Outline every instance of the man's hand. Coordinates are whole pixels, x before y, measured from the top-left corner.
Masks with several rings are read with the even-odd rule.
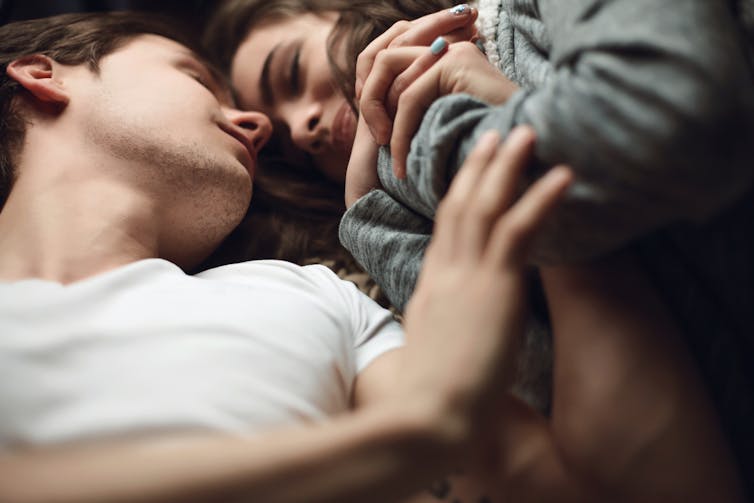
[[[443,410],[443,416],[452,424],[473,428],[494,415],[500,395],[509,383],[514,345],[523,331],[526,307],[526,297],[523,273],[531,241],[570,183],[572,173],[565,167],[555,168],[533,185],[520,199],[516,200],[518,183],[532,151],[535,133],[529,128],[517,128],[500,148],[498,133],[487,133],[468,157],[438,209],[434,233],[415,292],[406,310],[407,343],[402,371],[399,380],[406,399],[414,405]]]
[[[378,144],[390,144],[395,176],[405,178],[405,165],[412,139],[426,111],[437,98],[452,93],[467,93],[491,104],[503,104],[519,88],[495,68],[472,42],[460,42],[449,45],[440,38],[433,45],[433,51],[423,47],[408,47],[384,50],[379,53],[365,82],[359,104],[360,112]]]

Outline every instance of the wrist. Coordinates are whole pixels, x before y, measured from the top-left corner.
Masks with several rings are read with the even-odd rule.
[[[394,426],[395,430],[412,445],[412,452],[424,459],[416,459],[416,461],[444,463],[448,467],[453,468],[471,455],[474,429],[471,418],[472,416],[461,403],[448,397],[443,397],[427,388],[417,393],[396,394],[393,399],[384,402],[382,412]]]

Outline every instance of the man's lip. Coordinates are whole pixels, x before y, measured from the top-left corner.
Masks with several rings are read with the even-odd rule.
[[[221,125],[221,129],[242,144],[248,155],[248,159],[245,166],[252,176],[257,162],[257,155],[255,150],[251,144],[249,138],[242,133],[231,126]]]
[[[356,126],[356,120],[355,115],[346,100],[335,115],[332,125],[332,135],[334,147],[350,150],[353,144]]]

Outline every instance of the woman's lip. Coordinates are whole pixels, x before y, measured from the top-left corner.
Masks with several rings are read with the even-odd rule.
[[[355,136],[356,126],[356,117],[348,103],[345,100],[337,112],[332,124],[332,135],[334,147],[341,149],[350,151],[352,147]]]

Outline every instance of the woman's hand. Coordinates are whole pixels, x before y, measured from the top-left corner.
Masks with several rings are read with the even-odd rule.
[[[473,428],[495,416],[500,396],[507,388],[512,368],[512,347],[523,332],[526,307],[526,297],[523,273],[531,241],[570,183],[572,173],[565,167],[554,168],[517,200],[517,189],[521,174],[530,157],[534,141],[534,133],[529,127],[515,129],[501,148],[498,133],[487,133],[468,157],[438,209],[434,234],[426,253],[423,267],[415,293],[407,307],[405,324],[407,339],[400,381],[402,398],[415,406],[444,411],[438,415],[454,425]]]
[[[365,82],[359,105],[361,115],[366,122],[376,142],[381,145],[390,144],[395,176],[405,178],[405,164],[411,141],[426,111],[437,98],[452,93],[467,93],[491,104],[503,104],[519,88],[495,68],[474,44],[467,42],[449,44],[443,37],[434,42],[430,50],[420,47],[409,47],[383,50],[377,57],[370,73]]]
[[[439,36],[445,36],[450,42],[471,41],[478,37],[478,33],[474,23],[479,15],[477,10],[465,4],[431,14],[422,17],[412,21],[400,21],[374,40],[362,51],[357,60],[355,90],[357,99],[359,99],[365,81],[370,73],[375,60],[378,54],[385,49],[409,46],[427,46]]]
[[[372,190],[381,187],[376,168],[379,145],[377,145],[368,129],[363,117],[359,117],[353,146],[346,173],[345,184],[345,202],[346,208],[350,208],[358,199]]]

